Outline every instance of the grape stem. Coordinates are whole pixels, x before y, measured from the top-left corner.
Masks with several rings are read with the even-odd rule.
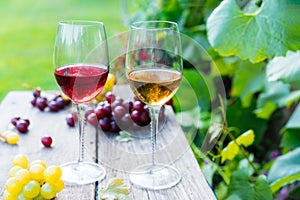
[[[6,142],[6,137],[4,135],[0,134],[0,139],[2,142]]]
[[[226,116],[225,107],[224,103],[220,95],[219,94],[220,104],[221,104],[220,107],[223,117],[224,121],[224,128],[223,133],[225,133],[223,142],[228,134],[229,136],[233,142],[237,145],[242,153],[243,157],[245,157],[250,165],[253,169],[256,174],[259,174],[253,163],[254,162],[251,162],[248,155],[243,147],[237,142],[235,137],[234,136],[231,131],[235,129],[233,128],[229,128]]]

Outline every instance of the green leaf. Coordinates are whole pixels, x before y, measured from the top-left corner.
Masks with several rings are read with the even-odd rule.
[[[300,105],[298,105],[294,111],[292,115],[286,125],[286,128],[289,129],[300,129],[299,118],[300,120]]]
[[[244,132],[252,128],[255,133],[255,139],[254,144],[257,145],[259,144],[266,129],[267,125],[267,120],[259,118],[253,113],[253,111],[256,107],[256,101],[252,101],[250,106],[246,108],[241,105],[240,101],[239,101],[235,99],[231,99],[227,104],[228,108],[227,106],[226,118],[228,122],[229,127],[234,127],[239,128],[240,132]],[[236,138],[239,135],[235,135]]]
[[[281,146],[286,147],[292,148],[296,148],[300,146],[300,126],[299,122],[300,116],[300,106],[298,105],[287,123],[285,127],[284,133],[283,137],[281,141]]]
[[[260,175],[257,179],[254,186],[255,196],[256,197],[254,199],[258,200],[265,199],[265,200],[269,199],[273,199],[271,190],[267,180],[265,176],[264,175]]]
[[[269,182],[272,183],[272,190],[273,192],[277,191],[280,187],[292,181],[296,180],[300,180],[300,148],[298,148],[294,150],[289,152],[288,153],[278,157],[274,162],[269,172],[268,179]]]
[[[99,190],[99,198],[102,200],[131,200],[131,198],[129,195],[129,191],[127,187],[121,178],[113,178],[111,179],[110,179],[105,189],[103,189]]]
[[[298,101],[300,98],[300,90],[296,90],[298,91],[292,91],[286,99],[286,102],[285,103],[287,107],[290,107],[293,103]]]
[[[282,81],[286,83],[299,83],[300,81],[299,76],[300,78],[300,58],[299,60],[300,55],[300,51],[296,51],[298,52],[288,52],[286,56],[287,57],[277,57],[273,59],[268,63],[266,72],[268,80],[271,81]]]
[[[244,13],[237,4],[235,0],[224,0],[213,12],[208,19],[207,24],[209,42],[221,55],[226,56],[236,55],[244,59],[250,59],[251,62],[259,62],[272,57],[285,55],[288,50],[296,51],[296,50],[300,49],[300,36],[299,32],[300,26],[300,2],[297,0],[264,0],[260,8],[252,13]]]
[[[290,94],[290,85],[282,83],[283,82],[265,82],[264,91],[265,92],[260,93],[260,94],[257,101],[257,108],[256,112],[259,112],[259,109],[265,109],[266,106],[274,110],[273,106],[276,106],[276,108],[280,107],[284,107],[286,105],[286,101],[288,98]],[[268,105],[268,104],[272,103],[274,105]],[[271,112],[268,114],[272,114]]]
[[[241,168],[233,173],[230,180],[230,183],[228,191],[228,198],[226,199],[231,199],[231,200],[235,199],[250,200],[259,200],[263,199],[265,200],[272,199],[272,194],[270,188],[266,179],[265,176],[262,175],[257,178],[255,183],[251,184],[248,179],[248,173],[247,169],[243,168]]]
[[[237,196],[242,199],[251,199],[254,195],[254,191],[249,182],[248,181],[248,173],[246,169],[244,168],[234,172],[233,173],[230,180],[230,184],[228,188],[228,194],[229,198],[227,199],[233,199],[232,196]]]
[[[283,178],[275,182],[271,185],[271,189],[273,193],[277,192],[281,187],[287,184],[295,181],[296,180],[300,180],[300,173],[296,173],[298,174],[291,175]]]
[[[258,118],[267,119],[265,120],[269,119],[272,114],[277,108],[277,106],[272,102],[268,102],[261,108],[257,108],[259,109],[254,110],[254,112]]]
[[[292,148],[296,148],[300,146],[300,128],[296,129],[286,129],[284,132],[283,138],[282,138],[280,146],[285,147]]]
[[[120,142],[128,142],[133,140],[133,137],[132,139],[131,134],[125,131],[120,131],[119,134],[120,135],[116,137],[116,140]]]
[[[253,94],[263,89],[264,84],[265,80],[265,74],[263,69],[264,65],[264,63],[257,64],[253,64],[249,62],[245,61],[241,62],[238,68],[235,73],[233,80],[232,95],[235,96],[239,96],[241,99],[243,107],[249,107],[252,99]]]

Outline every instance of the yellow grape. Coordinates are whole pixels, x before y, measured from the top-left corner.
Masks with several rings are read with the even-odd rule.
[[[63,93],[61,93],[62,98],[65,100],[70,100],[70,98],[66,95]]]
[[[60,179],[56,182],[55,187],[56,187],[56,191],[57,193],[63,190],[64,186],[64,182]]]
[[[41,191],[40,192],[42,197],[43,197],[47,199],[51,199],[55,197],[56,195],[56,189],[54,185],[50,183],[46,183],[41,187]]]
[[[39,164],[42,165],[46,170],[46,166],[47,167],[45,162],[41,160],[36,160],[34,162],[33,160],[30,164],[30,166],[31,166],[35,164]]]
[[[12,144],[17,144],[19,140],[19,135],[17,133],[10,131],[9,133],[5,135],[6,141],[7,143]]]
[[[28,168],[28,159],[25,155],[21,154],[19,154],[15,156],[12,162],[12,165],[15,166],[19,166],[25,169]]]
[[[10,193],[6,190],[5,190],[3,194],[3,196],[4,200],[15,200],[16,198],[16,196],[15,195]]]
[[[17,182],[22,185],[23,185],[27,184],[30,180],[31,175],[30,174],[28,170],[26,169],[23,169],[19,170],[16,174],[15,178],[16,182]]]
[[[24,186],[22,191],[25,197],[30,198],[34,198],[38,196],[40,192],[40,186],[38,182],[33,180],[29,182]]]
[[[47,200],[45,198],[40,195],[42,194],[40,194],[36,197],[32,199],[35,200]]]
[[[13,166],[9,171],[8,176],[11,177],[15,177],[17,172],[22,169],[24,169],[22,167],[18,166]]]
[[[10,193],[16,195],[20,193],[22,189],[22,185],[17,182],[16,181],[15,177],[12,177],[8,179],[7,180],[5,184],[5,189]]]
[[[60,179],[62,175],[62,171],[60,167],[59,166],[51,165],[53,166],[49,166],[44,172],[44,177],[45,181],[50,183],[54,184]]]
[[[17,196],[17,200],[32,200],[29,198],[25,197],[23,193],[21,193]]]
[[[95,99],[99,102],[103,101],[105,98],[106,93],[113,90],[113,87],[116,81],[116,79],[114,75],[112,74],[108,74],[107,80],[104,87],[103,88],[100,94],[95,97]]]
[[[31,178],[31,179],[39,181],[43,179],[44,179],[44,175],[43,174],[45,170],[44,166],[43,166],[40,164],[33,164],[29,169],[30,174]]]

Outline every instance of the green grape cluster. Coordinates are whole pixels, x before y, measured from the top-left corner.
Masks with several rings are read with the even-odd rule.
[[[5,190],[3,194],[4,200],[44,200],[53,199],[64,187],[64,183],[61,179],[62,171],[60,167],[55,165],[49,166],[47,167],[45,162],[41,160],[36,160],[30,163],[25,155],[19,154],[14,157],[12,163],[12,167],[9,171],[7,180],[5,184]]]
[[[2,142],[8,142],[6,143],[10,144],[14,145],[18,143],[19,139],[19,135],[13,131],[8,130],[4,132],[0,132],[0,140],[4,141]]]

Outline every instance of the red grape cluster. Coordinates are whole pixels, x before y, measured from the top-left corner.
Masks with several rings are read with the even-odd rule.
[[[28,126],[29,128],[30,123],[29,119],[24,119],[20,117],[15,117],[11,119],[11,122],[20,133],[26,133],[28,130]]]
[[[106,132],[111,132],[116,133],[121,130],[135,130],[141,127],[141,126],[145,126],[149,124],[151,120],[149,114],[149,110],[147,106],[136,98],[134,98],[134,101],[125,101],[124,99],[117,97],[112,93],[108,92],[105,97],[105,101],[99,102],[95,109],[90,109],[86,111],[86,118],[88,123],[94,126],[97,126]]]
[[[35,97],[31,100],[31,104],[35,107],[37,107],[40,111],[44,111],[47,107],[48,108],[50,112],[57,112],[65,108],[65,106],[69,105],[71,101],[69,100],[64,99],[60,94],[56,95],[55,97],[50,100],[49,100],[41,95],[41,90],[37,89],[36,88],[33,92],[33,97]]]
[[[104,132],[108,132],[117,133],[121,130],[132,131],[138,130],[145,126],[149,125],[151,121],[149,110],[148,106],[142,102],[135,96],[133,101],[123,99],[115,96],[112,92],[108,92],[105,97],[105,100],[97,104],[96,108],[93,109],[91,108],[86,111],[85,116],[88,123],[96,127],[101,128]],[[74,127],[78,119],[77,113],[70,113],[66,118],[66,122],[70,127]],[[162,109],[159,116],[161,120],[164,116],[164,109]],[[166,103],[168,105],[172,105],[172,100]]]

